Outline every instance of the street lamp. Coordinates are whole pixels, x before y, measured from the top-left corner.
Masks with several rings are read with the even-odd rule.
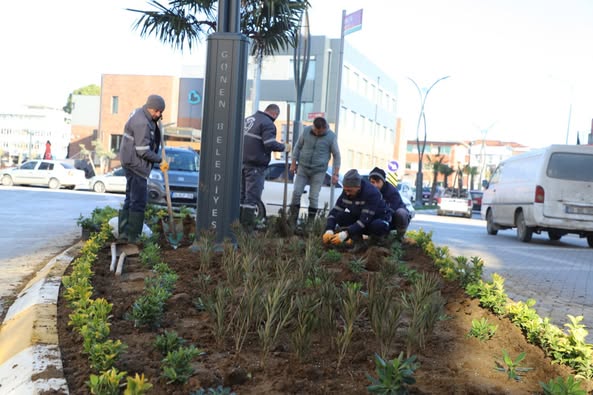
[[[427,97],[432,88],[439,82],[445,79],[449,78],[449,76],[445,76],[436,80],[429,88],[424,91],[412,78],[407,77],[414,85],[416,88],[420,97],[421,104],[416,131],[416,138],[418,154],[418,169],[416,179],[416,200],[415,204],[417,207],[421,207],[423,203],[422,198],[423,172],[422,165],[424,152],[425,150],[427,136],[426,121],[424,110]],[[423,143],[420,147],[420,139],[419,135],[420,131],[420,124],[422,121],[424,125],[424,130]]]

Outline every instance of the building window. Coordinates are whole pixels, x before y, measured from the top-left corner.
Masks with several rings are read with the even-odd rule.
[[[118,114],[119,106],[119,97],[117,96],[112,96],[111,109],[111,113],[114,114]]]
[[[110,148],[115,151],[118,152],[120,149],[121,142],[122,140],[122,136],[121,134],[117,135],[113,135],[112,133],[110,140]]]

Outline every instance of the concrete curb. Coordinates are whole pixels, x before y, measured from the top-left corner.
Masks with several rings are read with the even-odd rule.
[[[0,329],[0,394],[38,394],[45,391],[54,391],[65,394],[69,393],[62,366],[57,327],[57,302],[62,275],[68,266],[79,254],[84,243],[79,242],[52,259],[24,288],[10,307]]]

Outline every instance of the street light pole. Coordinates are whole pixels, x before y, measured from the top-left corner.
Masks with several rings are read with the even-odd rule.
[[[416,128],[416,137],[418,156],[418,170],[416,178],[416,200],[415,205],[420,208],[423,204],[422,197],[423,173],[422,164],[426,144],[427,136],[426,119],[424,110],[427,97],[433,87],[439,82],[450,77],[451,76],[445,76],[438,79],[424,92],[422,90],[419,86],[412,78],[407,77],[414,85],[416,88],[420,97],[421,105]],[[420,125],[422,121],[424,125],[424,134],[422,147],[420,144]]]

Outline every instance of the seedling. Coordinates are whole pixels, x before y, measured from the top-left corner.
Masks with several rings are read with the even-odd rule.
[[[545,395],[585,395],[587,394],[586,390],[582,389],[581,385],[581,381],[576,379],[571,375],[565,379],[561,377],[558,377],[549,381],[548,383],[539,382],[539,383],[543,390]]]
[[[470,337],[474,337],[481,341],[486,341],[493,337],[497,329],[497,326],[489,323],[487,319],[483,317],[479,320],[472,320],[472,326],[467,336]]]
[[[525,352],[520,353],[515,360],[510,357],[506,350],[502,350],[503,355],[503,359],[504,365],[497,361],[495,369],[503,372],[507,373],[508,378],[513,380],[520,381],[520,373],[523,373],[533,369],[532,368],[520,367],[519,365],[521,361],[525,358],[526,354]]]
[[[397,358],[386,363],[378,354],[375,354],[375,359],[376,371],[378,378],[373,377],[367,374],[367,378],[372,382],[367,388],[370,393],[377,394],[392,394],[401,395],[408,394],[408,385],[413,385],[416,381],[413,376],[420,363],[416,362],[416,358],[415,354],[404,360],[402,351]]]

